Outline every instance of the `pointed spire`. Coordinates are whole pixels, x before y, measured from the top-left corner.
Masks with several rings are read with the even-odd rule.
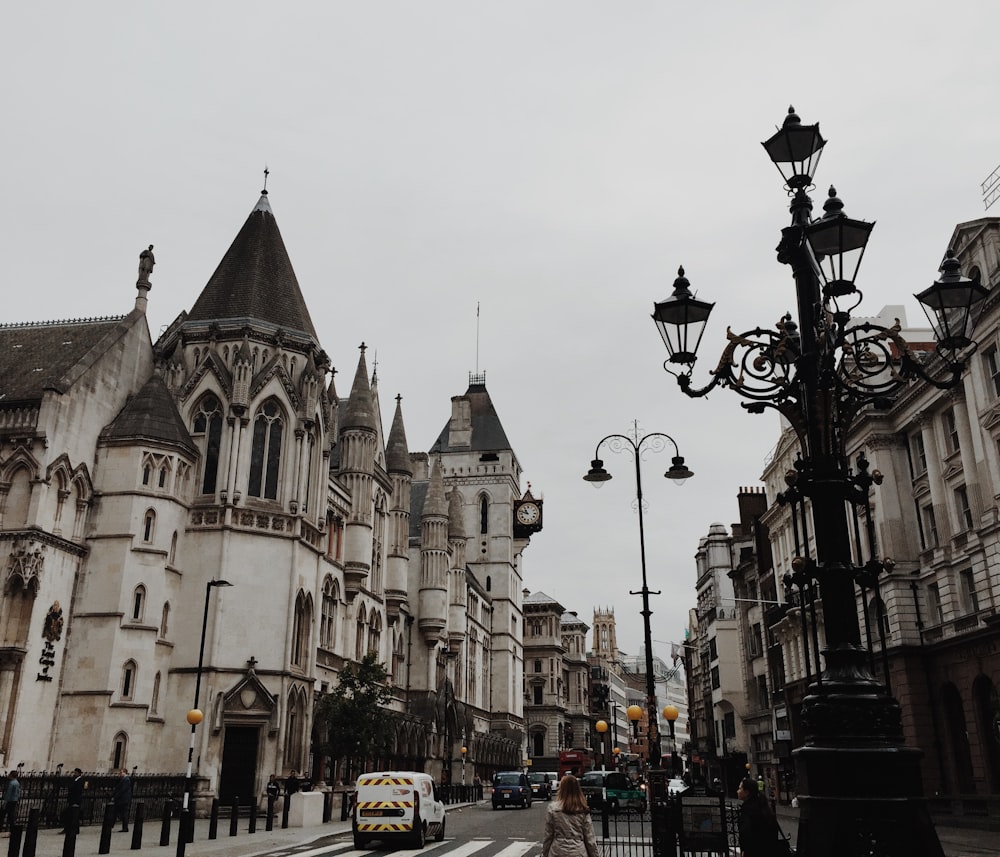
[[[437,457],[432,467],[429,485],[423,509],[422,517],[435,516],[445,516],[448,511],[448,503],[445,497],[441,461]]]
[[[200,322],[233,319],[251,319],[318,339],[270,205],[265,188],[257,203],[193,306],[187,320]]]
[[[371,390],[369,385],[367,368],[365,356],[366,347],[363,342],[360,347],[360,356],[347,407],[340,424],[342,430],[357,428],[377,430]]]
[[[386,446],[387,471],[392,472],[398,472],[413,475],[413,470],[410,461],[401,408],[401,396],[397,394],[395,413]]]

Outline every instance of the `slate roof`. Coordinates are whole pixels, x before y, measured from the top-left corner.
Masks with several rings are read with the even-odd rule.
[[[499,451],[512,449],[485,385],[485,382],[471,381],[465,396],[470,402],[472,430],[471,447],[455,447],[459,451]],[[450,420],[445,425],[431,449],[431,452],[446,452],[452,450],[448,443]]]
[[[421,518],[427,494],[430,484],[429,480],[423,481],[413,481],[411,485],[411,496],[409,526],[409,538],[419,540],[421,536]]]
[[[123,329],[127,315],[106,318],[0,325],[0,404],[40,400],[46,390],[65,393],[80,373],[104,352],[100,345],[106,337],[116,337]]]
[[[539,591],[530,593],[523,598],[523,606],[535,605],[542,606],[553,605],[559,607],[561,616],[564,611],[563,606],[557,601],[543,592]]]
[[[167,443],[183,447],[193,454],[197,454],[197,450],[166,385],[159,375],[154,375],[124,407],[113,421],[102,433],[102,438],[109,440],[136,440],[143,439],[159,443]]]
[[[191,309],[186,321],[223,321],[229,319],[251,319],[273,324],[281,328],[305,333],[317,340],[317,336],[265,191]]]

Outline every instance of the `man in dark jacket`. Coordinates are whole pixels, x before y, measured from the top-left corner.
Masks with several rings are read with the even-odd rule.
[[[128,832],[128,821],[133,789],[131,780],[126,769],[122,768],[119,774],[119,779],[114,790],[113,801],[116,821],[120,820],[122,824],[121,832]]]
[[[72,779],[68,787],[67,796],[67,806],[63,832],[69,831],[71,820],[75,817],[76,823],[75,833],[79,833],[79,813],[82,802],[85,785],[81,768],[75,768],[72,775]]]

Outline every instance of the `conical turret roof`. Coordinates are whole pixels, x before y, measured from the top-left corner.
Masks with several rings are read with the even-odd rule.
[[[364,428],[377,431],[378,429],[372,394],[368,379],[368,374],[365,357],[366,347],[363,343],[360,347],[361,352],[348,403],[340,423],[341,431],[356,428]]]
[[[266,189],[187,316],[187,321],[220,321],[228,319],[245,319],[261,321],[287,330],[302,332],[317,340],[316,333],[267,197]]]
[[[192,454],[196,454],[197,450],[175,404],[174,400],[160,374],[156,373],[146,383],[135,396],[130,399],[115,418],[102,433],[102,439],[109,441],[133,441],[144,440],[180,446]]]
[[[445,497],[441,461],[436,460],[432,466],[427,494],[423,508],[422,517],[435,516],[445,516],[448,511],[448,502]]]
[[[395,412],[387,443],[386,456],[387,470],[391,472],[400,472],[412,475],[413,471],[410,461],[401,408],[401,396],[397,396]]]

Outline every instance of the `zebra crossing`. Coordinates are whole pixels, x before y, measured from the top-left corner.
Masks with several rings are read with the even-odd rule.
[[[399,853],[405,855],[416,855],[433,853],[434,857],[536,857],[541,853],[541,841],[482,838],[461,841],[451,838],[439,843],[429,843],[420,851],[403,848],[398,849]],[[281,849],[268,852],[268,857],[379,857],[392,851],[374,851],[370,849],[354,849],[351,841],[345,841],[317,847],[308,847]]]

